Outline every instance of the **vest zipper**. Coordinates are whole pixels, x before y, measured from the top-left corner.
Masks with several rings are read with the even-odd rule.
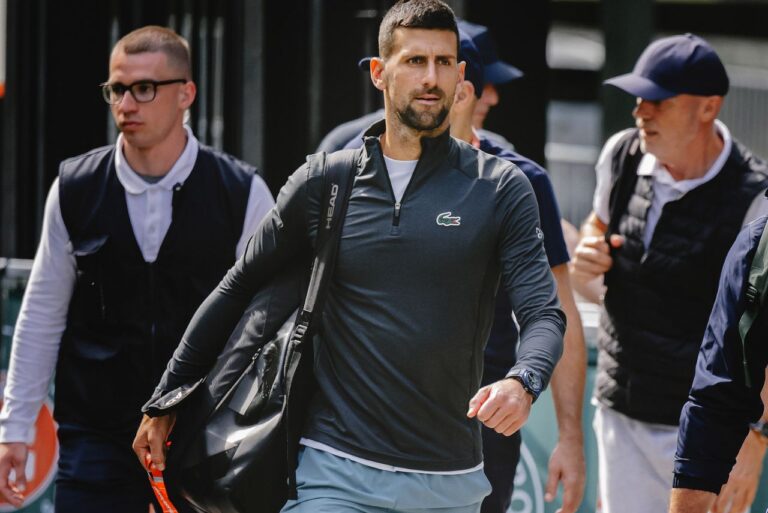
[[[400,217],[401,203],[398,201],[396,201],[394,208],[393,222],[393,226],[398,227],[400,222]]]

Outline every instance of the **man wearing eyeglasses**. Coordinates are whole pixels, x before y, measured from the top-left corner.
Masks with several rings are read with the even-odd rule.
[[[59,425],[60,458],[56,486],[55,510],[59,512],[147,512],[153,492],[130,447],[139,422],[141,406],[152,391],[194,311],[241,254],[251,232],[274,203],[271,194],[253,167],[198,143],[183,117],[196,98],[187,42],[171,30],[150,25],[122,37],[111,53],[109,80],[100,87],[121,133],[116,143],[64,161],[47,199],[42,235],[15,332],[5,400],[0,418],[0,493],[15,507],[25,500],[25,471],[33,423],[55,370],[55,418]]]

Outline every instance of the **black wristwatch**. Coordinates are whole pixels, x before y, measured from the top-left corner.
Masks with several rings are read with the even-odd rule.
[[[532,395],[534,401],[537,399],[542,390],[542,381],[538,373],[532,370],[526,369],[513,369],[507,376],[507,378],[515,379],[517,381],[521,383],[525,391]]]

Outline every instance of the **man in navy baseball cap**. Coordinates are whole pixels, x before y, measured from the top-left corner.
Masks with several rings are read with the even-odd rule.
[[[496,50],[494,43],[487,27],[480,25],[471,23],[464,20],[458,20],[458,29],[470,37],[480,56],[484,69],[486,81],[492,84],[502,84],[523,76],[523,72],[514,66],[499,59]]]
[[[485,120],[490,110],[499,103],[499,96],[496,86],[523,77],[523,72],[510,64],[499,59],[495,46],[488,28],[484,26],[468,22],[464,20],[458,20],[459,30],[467,34],[471,39],[478,51],[483,64],[485,79],[485,86],[475,108],[472,124],[475,128],[482,129]],[[492,137],[495,142],[511,146],[509,142],[502,138]]]
[[[536,199],[546,255],[558,289],[558,296],[567,320],[563,355],[552,382],[552,395],[559,427],[557,443],[550,457],[544,498],[548,503],[556,499],[558,485],[562,484],[563,492],[560,513],[574,513],[578,508],[583,496],[585,480],[581,417],[586,365],[586,350],[581,322],[573,296],[568,273],[569,256],[560,221],[560,212],[551,182],[545,170],[536,163],[502,144],[473,126],[477,106],[488,87],[488,74],[494,75],[494,70],[483,63],[481,50],[475,46],[479,38],[471,39],[464,30],[467,22],[459,22],[460,46],[459,59],[465,62],[465,81],[461,83],[450,111],[450,132],[453,137],[473,145],[484,152],[508,161],[517,166],[529,181]],[[509,437],[483,425],[482,431],[484,464],[484,470],[493,490],[483,501],[480,513],[505,513],[510,510],[515,489],[516,469],[520,459],[521,436],[519,432]],[[485,349],[482,380],[483,386],[504,378],[507,369],[517,361],[516,347],[519,335],[510,304],[504,297],[498,295],[494,318]],[[487,36],[487,29],[482,27],[483,38]],[[485,87],[480,79],[485,71]]]
[[[729,80],[725,69],[719,57],[710,45],[700,37],[688,33],[660,39],[648,46],[638,60],[632,72],[606,80],[605,84],[612,85],[638,97],[652,101],[660,101],[681,94],[701,96],[724,96],[729,90]]]
[[[730,503],[730,511],[745,511],[757,487],[757,478],[742,479],[738,476],[758,476],[764,450],[759,441],[748,437],[741,446],[732,480],[722,487],[699,479],[713,465],[709,447],[722,443],[715,428],[698,438],[695,448],[676,452],[682,408],[688,398],[725,256],[742,226],[766,212],[767,201],[761,196],[768,185],[767,166],[743,147],[717,118],[730,82],[722,62],[707,41],[690,33],[655,40],[640,56],[632,72],[604,82],[636,96],[635,127],[619,132],[607,141],[596,164],[597,184],[593,199],[593,211],[582,227],[582,237],[575,251],[571,276],[578,287],[599,278],[606,284],[598,335],[598,366],[593,393],[598,405],[593,423],[598,447],[600,499],[603,513],[640,513],[668,511],[672,486],[721,494],[716,511]]]

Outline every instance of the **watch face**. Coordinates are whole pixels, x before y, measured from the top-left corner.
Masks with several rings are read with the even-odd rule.
[[[526,376],[529,382],[529,386],[538,393],[541,389],[541,381],[537,373],[529,371]]]

